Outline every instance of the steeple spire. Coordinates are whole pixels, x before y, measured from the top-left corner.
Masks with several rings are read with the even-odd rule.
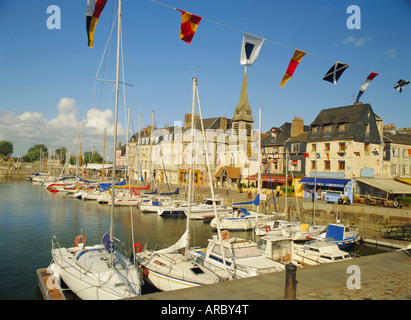
[[[254,122],[252,115],[252,111],[250,105],[249,105],[247,80],[246,67],[245,67],[242,85],[240,95],[238,106],[236,108],[233,116],[232,121],[239,121]]]

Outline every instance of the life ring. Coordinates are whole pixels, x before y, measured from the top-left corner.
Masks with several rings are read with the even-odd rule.
[[[396,209],[398,206],[398,202],[396,200],[393,202],[393,205]]]
[[[134,244],[133,248],[133,252],[136,253],[136,252],[140,253],[141,251],[142,246],[140,242],[139,244],[138,242]],[[137,247],[137,251],[136,249]]]
[[[267,232],[270,232],[271,230],[271,228],[268,224],[265,228],[266,233]]]
[[[223,241],[225,239],[229,239],[230,235],[230,232],[228,230],[224,230],[224,232],[223,230],[221,234],[222,236]]]
[[[82,240],[82,242],[81,242],[83,245],[84,247],[86,243],[86,238],[82,235],[78,235],[75,239],[75,246],[78,246],[80,240]]]

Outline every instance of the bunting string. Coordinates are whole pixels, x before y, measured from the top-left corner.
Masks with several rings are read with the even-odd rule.
[[[241,33],[246,34],[263,39],[265,41],[284,47],[296,51],[294,50],[302,51],[298,49],[298,48],[269,39],[252,34],[240,29],[221,23],[204,17],[202,17],[202,20],[204,20],[222,27],[236,31]],[[310,52],[305,51],[306,54],[318,58],[335,63],[339,63],[339,61],[329,58]],[[174,10],[180,10],[167,4],[165,4],[155,0],[148,0],[150,1],[157,4],[170,8]],[[374,71],[367,69],[361,67],[350,65],[348,67],[363,71],[372,73]],[[379,73],[379,76],[388,77],[388,78],[397,79],[396,77],[385,74],[383,74]]]

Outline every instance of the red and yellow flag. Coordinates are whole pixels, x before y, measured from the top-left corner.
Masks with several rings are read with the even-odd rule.
[[[198,26],[202,18],[198,16],[192,14],[179,9],[175,9],[177,10],[181,12],[182,12],[181,26],[180,33],[180,38],[187,43],[190,44]]]
[[[299,63],[302,59],[306,53],[302,51],[296,50],[290,62],[286,72],[281,82],[281,85],[279,86],[283,87],[286,83],[292,76]]]
[[[106,4],[107,0],[87,0],[87,9],[86,13],[87,17],[86,22],[86,26],[88,38],[88,45],[89,47],[93,47],[93,39],[96,26],[98,20],[103,9]]]

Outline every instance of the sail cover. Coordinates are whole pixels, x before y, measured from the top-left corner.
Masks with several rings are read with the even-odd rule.
[[[179,194],[179,188],[177,188],[174,192],[164,193],[160,193],[160,195],[170,195]]]
[[[186,247],[188,243],[189,239],[189,230],[186,230],[185,232],[177,242],[171,246],[167,248],[161,250],[155,251],[158,253],[170,253]]]
[[[254,200],[247,202],[238,203],[234,203],[232,204],[233,206],[244,205],[251,205],[253,204],[257,206],[259,205],[259,197],[260,199],[259,193]]]

